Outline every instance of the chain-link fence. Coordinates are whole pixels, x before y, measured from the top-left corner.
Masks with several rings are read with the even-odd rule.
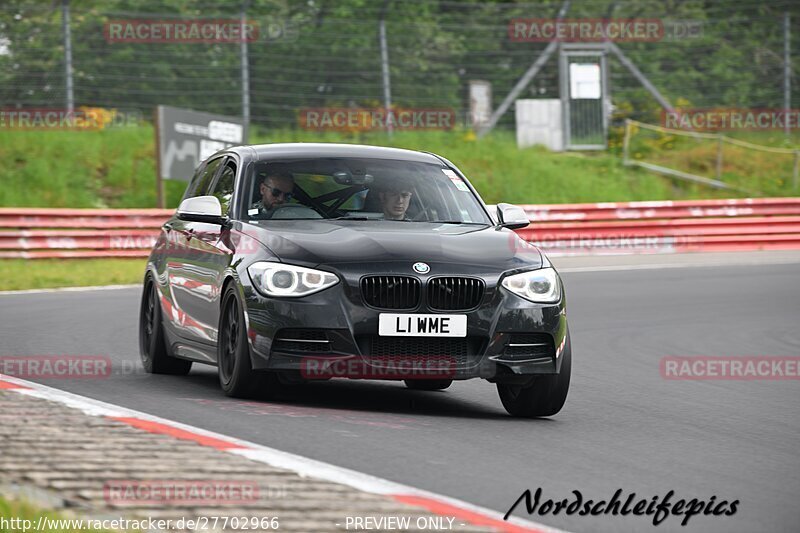
[[[565,5],[562,1],[514,2],[407,0],[255,0],[211,2],[207,0],[78,0],[64,1],[6,0],[0,14],[0,108],[65,107],[70,104],[136,110],[148,117],[157,103],[233,115],[248,114],[252,123],[270,128],[298,128],[298,109],[326,107],[381,107],[388,95],[393,105],[410,108],[447,108],[455,111],[459,124],[468,123],[470,79],[490,81],[495,110],[548,44],[545,38],[514,35],[514,20],[552,20]],[[616,39],[616,44],[671,104],[698,107],[733,105],[741,107],[783,108],[792,87],[798,87],[798,54],[790,55],[800,41],[800,4],[794,0],[731,0],[720,2],[642,0],[638,1],[588,0],[566,4],[566,19],[650,20],[660,24],[658,35],[645,39]],[[660,105],[628,68],[610,56],[610,91],[616,118],[628,117],[651,122],[658,120]],[[243,20],[256,30],[245,42],[225,34],[197,39],[153,36],[153,23],[184,23],[213,20],[231,23]],[[520,94],[520,98],[559,98],[558,60],[554,54]],[[513,107],[497,124],[502,128],[514,127]],[[136,21],[149,24],[149,34],[136,35]],[[381,20],[385,25],[385,53],[381,53]],[[784,62],[788,50],[793,66]]]

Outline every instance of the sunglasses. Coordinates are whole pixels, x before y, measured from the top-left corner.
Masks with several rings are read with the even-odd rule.
[[[291,192],[285,192],[278,188],[270,188],[271,195],[277,198],[282,196],[286,201],[291,201],[295,195]]]

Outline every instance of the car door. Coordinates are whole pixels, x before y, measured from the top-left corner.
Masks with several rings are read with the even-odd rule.
[[[230,228],[215,224],[200,222],[191,222],[186,224],[188,257],[181,272],[185,289],[182,293],[182,304],[184,309],[194,322],[194,328],[187,328],[186,332],[191,340],[211,344],[216,344],[222,282],[226,268],[230,265],[234,251],[230,241]],[[222,215],[228,216],[233,195],[237,168],[236,160],[229,155],[221,164],[209,189],[206,194],[217,197],[222,207]]]
[[[166,266],[167,281],[172,299],[171,324],[175,333],[184,339],[204,343],[212,343],[216,339],[212,334],[216,327],[202,321],[203,309],[197,303],[203,299],[199,295],[205,294],[209,289],[197,283],[201,278],[197,273],[205,262],[203,248],[197,245],[196,236],[199,224],[179,219],[176,215],[170,222],[168,237],[170,243]],[[205,164],[197,180],[191,184],[184,199],[209,194],[227,156],[221,156],[210,160]]]

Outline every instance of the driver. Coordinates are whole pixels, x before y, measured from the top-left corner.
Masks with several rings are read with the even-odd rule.
[[[258,209],[258,216],[261,218],[271,218],[275,208],[292,200],[294,196],[294,179],[290,173],[286,172],[274,172],[267,174],[260,186],[261,200],[254,203],[250,206],[250,209]]]
[[[412,194],[411,187],[407,184],[399,181],[395,181],[387,185],[383,190],[379,192],[379,197],[383,211],[385,220],[408,220],[406,213],[409,207]]]

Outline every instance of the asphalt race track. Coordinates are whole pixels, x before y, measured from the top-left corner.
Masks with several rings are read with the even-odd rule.
[[[215,369],[197,365],[188,377],[151,376],[140,371],[137,342],[138,289],[0,295],[0,331],[3,355],[106,355],[112,358],[116,371],[105,379],[39,380],[58,388],[375,475],[505,512],[525,489],[542,487],[544,499],[568,499],[576,489],[587,499],[609,499],[618,488],[646,499],[675,490],[675,497],[741,501],[734,517],[694,516],[684,528],[679,517],[669,517],[655,529],[649,517],[530,516],[535,521],[571,531],[797,531],[800,526],[800,381],[682,381],[662,379],[658,361],[669,355],[713,356],[800,356],[800,258],[796,263],[591,271],[565,270],[574,359],[572,388],[564,410],[552,420],[517,420],[507,417],[493,386],[483,381],[459,382],[445,392],[414,392],[397,383],[335,381],[298,388],[277,402],[231,400],[219,391]],[[523,504],[514,513],[527,518]]]

